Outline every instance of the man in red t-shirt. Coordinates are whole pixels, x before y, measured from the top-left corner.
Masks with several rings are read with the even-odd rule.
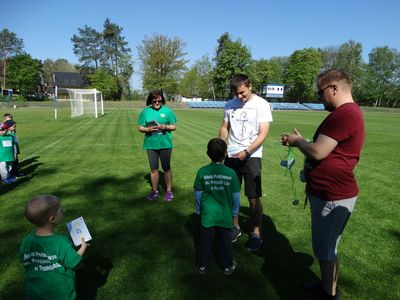
[[[313,142],[307,142],[296,128],[292,134],[282,134],[281,141],[283,145],[297,147],[303,152],[306,157],[305,165],[306,191],[310,202],[312,222],[312,241],[314,254],[318,258],[321,272],[322,281],[307,285],[306,288],[313,291],[316,299],[339,299],[339,292],[337,288],[338,270],[337,247],[341,235],[354,207],[358,194],[358,189],[353,170],[358,162],[365,137],[364,124],[362,112],[352,98],[350,77],[342,71],[333,69],[320,74],[317,79],[318,93],[319,99],[324,105],[325,109],[331,112],[319,126],[313,138]]]

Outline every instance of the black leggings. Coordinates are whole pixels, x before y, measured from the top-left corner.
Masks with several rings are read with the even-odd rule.
[[[168,148],[170,149],[156,149],[158,150],[148,149],[147,151],[148,159],[151,170],[158,170],[159,168],[159,159],[161,162],[162,168],[164,171],[168,171],[171,169],[170,164],[171,157],[172,153],[172,148]]]

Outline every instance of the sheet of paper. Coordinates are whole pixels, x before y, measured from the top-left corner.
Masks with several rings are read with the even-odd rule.
[[[81,240],[82,236],[84,238],[86,242],[91,240],[92,238],[87,227],[83,218],[84,217],[80,217],[66,224],[68,230],[75,246],[78,246],[82,244]]]
[[[245,149],[245,148],[237,146],[238,145],[228,145],[227,149],[228,157],[232,157],[232,155],[233,155],[240,152],[241,151]]]

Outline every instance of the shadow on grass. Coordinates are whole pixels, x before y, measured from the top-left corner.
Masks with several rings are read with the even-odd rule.
[[[273,299],[278,297],[282,299],[293,299],[303,295],[297,283],[301,280],[315,277],[309,269],[308,257],[294,252],[286,237],[277,231],[271,219],[264,215],[265,249],[255,255],[244,249],[244,237],[235,244],[235,252],[238,263],[238,270],[232,276],[225,276],[214,262],[206,276],[199,275],[194,271],[195,261],[195,247],[194,240],[199,228],[198,221],[189,213],[193,211],[194,202],[192,190],[174,187],[174,202],[167,203],[161,199],[151,202],[145,199],[147,191],[144,173],[138,172],[129,177],[122,178],[101,175],[96,178],[75,178],[70,184],[53,187],[51,192],[60,197],[66,210],[63,223],[79,216],[84,217],[93,238],[80,267],[76,270],[76,280],[78,299],[234,299],[242,298],[253,299]],[[23,299],[22,278],[17,277],[7,281],[7,292],[3,299]],[[18,229],[11,226],[3,242],[9,244]],[[10,212],[5,221],[12,225],[16,217],[20,218],[19,212]],[[2,253],[10,260],[15,259],[14,250]],[[243,230],[248,231],[248,218],[242,216]],[[66,234],[65,225],[60,225],[56,231]],[[248,216],[248,209],[242,208],[242,213]],[[39,174],[45,178],[52,174]]]
[[[302,289],[302,283],[317,280],[317,276],[310,269],[314,259],[309,255],[302,253],[295,252],[286,237],[277,230],[271,219],[267,216],[263,215],[262,225],[263,239],[264,242],[263,247],[259,252],[252,253],[244,249],[244,243],[247,238],[241,237],[235,245],[235,258],[238,263],[238,268],[232,276],[230,281],[226,276],[218,275],[223,271],[219,270],[208,272],[211,274],[192,276],[186,278],[187,282],[193,289],[197,290],[197,299],[218,299],[221,297],[225,299],[246,297],[248,299],[269,299],[273,298],[286,299],[302,299],[308,296]],[[195,250],[198,242],[200,223],[200,219],[197,215],[191,214],[186,224],[186,228],[188,232],[192,237],[192,246]],[[241,215],[240,220],[242,232],[250,233],[249,207],[241,207]],[[258,267],[259,260],[253,258],[254,256],[260,257],[264,260]],[[225,293],[221,293],[218,289],[224,290],[223,285],[226,288]],[[195,254],[194,252],[192,261],[194,266]],[[214,268],[218,269],[214,260],[213,264]],[[262,275],[266,277],[266,280],[261,279]],[[214,282],[219,282],[217,286]],[[264,280],[264,286],[261,285]]]
[[[253,253],[264,258],[264,263],[261,270],[271,283],[281,299],[302,299],[308,297],[302,288],[303,283],[319,280],[316,274],[310,269],[314,261],[313,257],[305,253],[295,252],[286,236],[277,230],[275,225],[269,216],[263,215],[261,229],[263,241],[263,245],[260,251]],[[248,234],[250,231],[250,218],[249,220],[250,210],[247,206],[240,210],[245,216],[241,218],[241,226]],[[306,235],[304,238],[309,239]]]
[[[166,186],[164,176],[164,172],[160,170],[159,171],[159,187],[161,187],[165,192],[166,190]],[[152,188],[151,181],[151,174],[149,173],[145,175],[144,178],[147,182],[149,185],[150,189]]]
[[[37,161],[39,157],[40,156],[36,156],[25,160],[19,163],[19,169],[22,173],[26,174],[22,177],[19,177],[16,182],[10,184],[6,184],[0,183],[0,196],[4,194],[5,194],[11,190],[15,189],[19,186],[31,180],[35,175],[35,170],[42,164],[38,162]]]
[[[102,287],[107,281],[107,278],[110,272],[113,267],[111,258],[100,255],[91,255],[83,261],[76,271],[76,284],[77,300],[89,300],[96,299],[97,292],[98,288]]]

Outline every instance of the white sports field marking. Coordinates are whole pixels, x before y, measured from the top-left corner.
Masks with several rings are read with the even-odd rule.
[[[97,144],[79,144],[79,148],[88,147],[109,147],[110,145],[110,143],[103,144],[99,143],[95,143]],[[127,143],[123,144],[118,144],[118,146],[140,146],[143,144],[141,143]],[[63,148],[63,146],[57,146],[53,145],[53,148]]]
[[[65,135],[52,143],[42,148],[38,151],[37,152],[27,156],[24,160],[26,160],[38,155],[40,153],[47,149],[48,149],[54,146],[64,139],[65,138],[70,136],[76,132],[77,131],[83,128],[95,120],[96,119],[92,119],[82,125],[81,126]]]

